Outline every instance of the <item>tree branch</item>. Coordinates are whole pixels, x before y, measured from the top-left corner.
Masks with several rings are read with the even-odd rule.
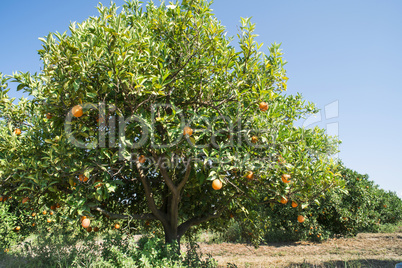
[[[183,179],[179,184],[177,187],[178,191],[180,192],[185,185],[188,180],[190,175],[191,169],[192,168],[191,165],[192,158],[190,157],[189,157],[186,168],[186,172]]]
[[[127,219],[146,220],[150,220],[157,219],[155,215],[151,213],[138,214],[128,215],[118,214],[112,213],[103,209],[99,207],[91,207],[92,210],[95,210],[102,213],[102,214],[106,215],[112,219]]]
[[[166,221],[164,214],[159,210],[158,209],[155,203],[151,189],[151,188],[141,167],[141,165],[138,160],[134,162],[136,162],[136,166],[138,171],[140,175],[140,178],[144,188],[145,192],[145,194],[149,207],[154,215],[160,220],[163,222],[167,222]]]

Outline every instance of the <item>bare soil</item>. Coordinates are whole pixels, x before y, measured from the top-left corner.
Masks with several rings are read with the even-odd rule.
[[[331,239],[321,243],[307,242],[275,243],[261,246],[257,249],[250,245],[225,243],[217,244],[212,244],[200,243],[201,250],[205,254],[211,254],[218,262],[220,267],[328,267],[390,267],[394,268],[396,263],[402,262],[402,232],[395,233],[361,233],[353,238],[345,238]],[[234,264],[237,266],[227,266],[228,263]]]

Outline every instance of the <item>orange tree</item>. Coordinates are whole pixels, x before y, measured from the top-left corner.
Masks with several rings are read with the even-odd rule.
[[[255,207],[262,219],[259,223],[261,235],[265,241],[284,240],[297,240],[301,239],[316,240],[320,240],[335,236],[341,235],[346,236],[351,235],[355,235],[359,232],[377,232],[381,224],[394,224],[402,220],[402,200],[394,193],[385,191],[370,181],[368,175],[362,175],[357,172],[347,168],[342,165],[338,169],[342,177],[344,188],[334,188],[324,193],[308,206],[303,209],[303,214],[308,218],[302,223],[298,223],[294,220],[300,213],[300,207],[289,204],[281,204],[273,206]]]
[[[283,66],[285,62],[278,44],[272,44],[268,56],[260,51],[261,45],[255,41],[254,26],[249,19],[241,19],[238,51],[230,43],[232,38],[226,38],[225,29],[213,15],[208,2],[201,0],[185,0],[179,5],[159,6],[149,3],[144,11],[138,1],[127,1],[119,13],[114,3],[109,7],[99,6],[99,17],[92,17],[81,23],[70,25],[70,34],[53,33],[42,39],[43,47],[39,52],[44,68],[39,74],[17,73],[12,78],[19,83],[17,88],[29,94],[29,99],[21,99],[17,105],[7,95],[8,77],[1,75],[0,120],[0,191],[3,196],[11,195],[24,207],[47,207],[58,203],[65,209],[64,219],[79,225],[81,215],[93,221],[114,221],[119,224],[136,220],[163,227],[166,242],[180,241],[183,234],[193,226],[224,228],[224,222],[215,219],[229,217],[229,211],[241,210],[247,215],[249,204],[277,203],[282,200],[295,199],[301,204],[310,202],[319,193],[338,184],[337,165],[329,157],[335,150],[336,141],[325,135],[321,129],[306,130],[294,126],[294,122],[315,111],[314,105],[305,103],[300,95],[285,95],[287,77]]]

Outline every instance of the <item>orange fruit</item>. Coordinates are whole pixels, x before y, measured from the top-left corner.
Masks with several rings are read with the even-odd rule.
[[[384,208],[387,208],[387,205],[383,205]]]
[[[99,230],[99,228],[98,227],[94,227],[93,231],[96,232],[100,231]]]
[[[44,211],[42,212],[44,216],[45,215],[47,214],[47,211]]]
[[[185,126],[183,130],[183,135],[186,135],[191,136],[193,133],[193,131],[190,127],[186,126]]]
[[[84,216],[81,216],[80,220],[81,222],[88,217]]]
[[[291,176],[288,174],[283,174],[281,177],[282,181],[285,183],[289,183],[290,181]]]
[[[58,202],[56,205],[56,208],[60,208],[61,206]]]
[[[52,221],[49,217],[47,220],[47,223],[51,223]]]
[[[21,129],[17,128],[14,130],[14,132],[18,137],[21,133]]]
[[[291,205],[294,209],[295,208],[298,206],[297,202],[293,201],[292,201]]]
[[[86,218],[82,220],[82,227],[84,228],[88,228],[90,224],[90,220]]]
[[[258,137],[256,136],[252,136],[251,141],[253,143],[257,143],[258,141]]]
[[[268,104],[265,102],[261,102],[259,105],[259,109],[262,111],[267,111],[268,109]]]
[[[4,248],[4,252],[7,252],[5,253],[9,252],[9,250],[7,247],[5,250]]]
[[[52,211],[51,210],[49,214],[52,215],[55,213]]]
[[[305,217],[301,215],[300,214],[297,218],[297,219],[299,223],[303,223],[305,221]]]
[[[21,228],[22,227],[18,226],[14,228],[15,231],[19,231]]]
[[[219,179],[215,179],[212,183],[212,188],[215,190],[220,190],[222,187],[222,183]]]
[[[83,109],[81,105],[77,105],[72,108],[72,113],[74,117],[78,117],[77,118],[82,116],[83,114]]]
[[[139,155],[138,162],[142,164],[145,163],[146,159],[147,158],[143,155],[141,155],[140,157]]]
[[[95,179],[94,186],[96,188],[98,188],[102,186],[104,184],[100,182],[102,181],[98,179],[96,181]]]
[[[53,206],[50,206],[51,211],[52,210],[56,210],[56,206],[55,205],[51,205]]]
[[[51,119],[52,118],[52,114],[51,113],[47,113],[46,116],[47,119]]]
[[[119,229],[120,227],[120,226],[117,222],[114,226],[115,229]]]
[[[91,232],[92,231],[92,227],[88,227],[86,228],[87,232]]]
[[[148,221],[146,221],[145,225],[148,226],[150,225],[150,222]]]
[[[248,180],[252,180],[254,175],[255,174],[251,171],[249,171],[246,176],[246,177]]]
[[[30,215],[33,217],[37,216],[36,215],[36,213],[34,212]]]
[[[231,212],[230,217],[230,218],[234,218],[234,216]]]
[[[281,199],[280,203],[285,204],[287,204],[288,200],[287,198],[283,197],[281,197]]]
[[[79,176],[79,180],[82,182],[87,182],[89,178],[84,175],[85,174],[80,174]]]
[[[36,224],[34,223],[32,223],[32,227],[35,227]]]

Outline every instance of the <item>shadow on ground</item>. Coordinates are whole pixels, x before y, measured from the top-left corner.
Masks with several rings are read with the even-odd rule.
[[[285,267],[292,268],[311,268],[309,267],[318,268],[324,267],[327,268],[394,268],[396,264],[402,262],[402,258],[398,260],[383,260],[365,259],[345,261],[335,261],[325,262],[321,265],[317,265],[311,264],[307,261],[303,263],[293,263],[290,265]]]

